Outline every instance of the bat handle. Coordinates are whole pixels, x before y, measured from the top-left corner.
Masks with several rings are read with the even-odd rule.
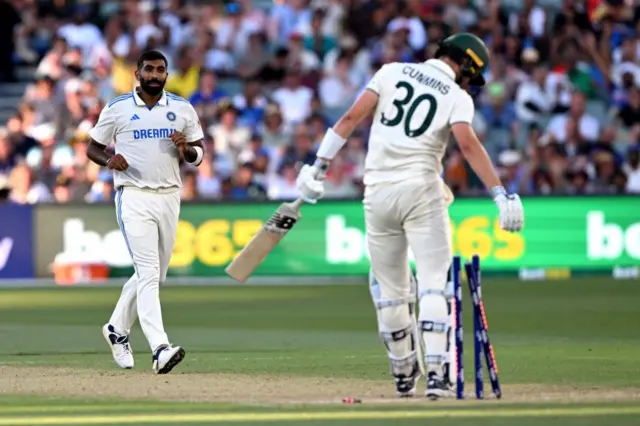
[[[296,210],[296,211],[300,209],[300,208],[304,203],[304,199],[301,197],[299,197],[293,202],[291,204],[292,209]]]

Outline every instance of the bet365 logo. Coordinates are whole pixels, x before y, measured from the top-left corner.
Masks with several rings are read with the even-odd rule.
[[[640,222],[631,224],[626,229],[616,223],[611,222],[607,224],[604,212],[600,211],[592,211],[587,214],[587,250],[589,259],[595,260],[606,259],[617,259],[626,255],[634,259],[640,259]]]

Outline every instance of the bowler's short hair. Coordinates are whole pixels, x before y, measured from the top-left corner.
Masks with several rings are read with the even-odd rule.
[[[161,52],[154,50],[146,51],[139,57],[137,64],[137,68],[139,72],[142,68],[145,61],[150,61],[161,60],[165,63],[165,67],[169,68],[168,67],[168,62],[165,56]]]

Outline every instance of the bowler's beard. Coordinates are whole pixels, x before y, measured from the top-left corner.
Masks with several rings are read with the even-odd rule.
[[[147,80],[140,78],[140,86],[143,91],[149,95],[154,96],[161,94],[164,88],[166,83],[166,79],[163,81],[156,79],[151,79]],[[151,83],[161,83],[155,86],[151,85]]]

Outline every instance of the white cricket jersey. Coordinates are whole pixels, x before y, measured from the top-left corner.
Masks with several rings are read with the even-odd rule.
[[[97,142],[106,146],[115,140],[115,151],[123,156],[130,166],[126,171],[114,171],[114,187],[127,186],[156,189],[162,188],[181,187],[181,180],[179,166],[180,155],[178,150],[170,139],[170,135],[176,131],[184,132],[187,142],[193,142],[203,139],[204,135],[196,111],[188,101],[176,95],[165,91],[156,105],[149,109],[135,91],[113,99],[102,111],[97,123],[89,133],[90,137]]]
[[[364,184],[368,185],[380,183],[391,183],[422,176],[427,180],[438,179],[442,173],[442,162],[450,135],[451,125],[460,122],[471,123],[474,115],[474,108],[472,97],[455,82],[455,74],[452,68],[441,60],[432,59],[422,63],[392,63],[384,65],[373,77],[366,88],[379,95],[369,139],[369,145],[365,163]]]

